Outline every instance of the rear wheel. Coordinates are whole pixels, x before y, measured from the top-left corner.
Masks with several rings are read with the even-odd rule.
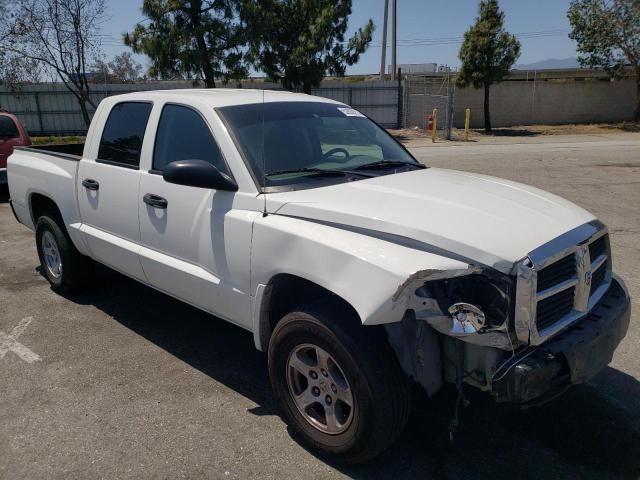
[[[410,412],[410,387],[382,331],[373,331],[354,323],[342,309],[316,303],[286,315],[276,326],[269,345],[269,373],[275,396],[285,420],[312,448],[341,462],[356,463],[367,461],[387,448],[403,430]]]
[[[43,214],[36,223],[36,240],[37,250],[41,266],[41,272],[53,287],[65,293],[76,291],[85,286],[90,277],[92,269],[92,263],[90,259],[78,252],[67,233],[55,218]]]

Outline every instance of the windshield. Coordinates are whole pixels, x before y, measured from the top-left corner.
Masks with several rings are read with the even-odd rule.
[[[317,177],[339,182],[349,175],[353,179],[360,179],[423,167],[397,142],[385,131],[358,111],[339,104],[312,102],[270,102],[224,107],[218,109],[230,130],[256,181],[263,187],[290,185],[313,181]]]

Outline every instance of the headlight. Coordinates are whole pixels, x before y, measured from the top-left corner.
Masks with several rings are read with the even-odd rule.
[[[454,304],[449,307],[448,311],[452,319],[452,327],[450,333],[453,335],[464,335],[483,331],[486,325],[486,319],[484,313],[476,306],[466,303],[459,302]]]
[[[513,298],[515,290],[513,279],[494,271],[486,270],[479,274],[474,274],[448,279],[428,281],[415,292],[418,296],[436,299],[440,310],[445,314],[452,315],[452,335],[458,330],[459,334],[474,333],[470,331],[470,326],[479,333],[495,329],[511,329],[513,321]],[[461,325],[456,325],[457,320]]]

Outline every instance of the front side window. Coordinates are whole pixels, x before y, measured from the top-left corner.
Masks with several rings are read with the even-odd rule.
[[[168,104],[164,106],[160,119],[156,136],[153,160],[153,169],[162,173],[169,163],[181,160],[201,160],[209,162],[220,170],[226,173],[226,166],[219,148],[212,135],[207,125],[199,113],[191,108],[179,105]]]
[[[0,138],[7,139],[19,137],[20,135],[19,131],[15,123],[12,118],[8,117],[9,116],[0,115]]]
[[[281,187],[311,182],[317,180],[338,182],[342,181],[367,178],[423,168],[415,159],[384,130],[359,112],[340,104],[317,102],[267,102],[263,103],[230,106],[218,108],[257,183],[263,187]]]
[[[113,106],[105,125],[99,147],[98,160],[113,162],[127,166],[138,167],[145,132],[152,107],[152,103],[134,102],[123,102]]]

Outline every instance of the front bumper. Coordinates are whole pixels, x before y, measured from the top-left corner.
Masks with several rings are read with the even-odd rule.
[[[8,183],[7,178],[7,169],[5,168],[0,168],[0,184],[4,184]]]
[[[614,277],[608,290],[601,299],[585,317],[554,338],[537,347],[526,348],[505,365],[497,370],[492,383],[491,392],[498,402],[529,403],[551,397],[573,384],[584,383],[605,368],[611,361],[615,350],[627,332],[630,320],[630,299],[624,287]]]

